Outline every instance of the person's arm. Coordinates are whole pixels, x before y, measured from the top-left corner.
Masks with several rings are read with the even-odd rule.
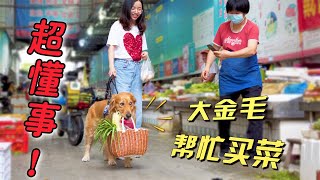
[[[211,66],[214,61],[215,57],[214,53],[210,50],[208,53],[207,57],[207,61],[204,69],[201,74],[201,78],[205,81],[208,81],[210,69]],[[219,46],[213,45],[217,47]]]
[[[256,54],[257,52],[258,41],[254,39],[250,39],[249,41],[248,39],[248,46],[245,48],[237,51],[231,52],[226,50],[218,51],[214,51],[214,55],[220,59],[221,60],[223,60],[229,58],[245,58],[250,57]]]
[[[216,56],[212,50],[209,50],[207,57],[206,65],[202,73],[201,72],[201,77],[203,80],[207,80],[208,76],[209,76],[210,68],[216,57]],[[222,42],[221,34],[224,30],[225,26],[225,24],[222,24],[218,29],[218,30],[215,36],[213,41],[213,45],[214,49],[218,49],[221,50],[223,45],[223,40]]]
[[[116,76],[116,71],[114,65],[114,55],[115,47],[114,45],[110,45],[108,51],[109,68],[109,76]]]
[[[218,70],[217,67],[216,63],[213,61],[212,65],[210,66],[208,78],[202,82],[212,82],[213,81]]]
[[[146,38],[145,33],[144,33],[142,37],[142,50],[141,57],[143,60],[147,60],[149,56],[148,55],[148,51]]]
[[[119,34],[119,22],[115,22],[111,27],[109,32],[107,44],[108,48],[108,52],[109,68],[109,76],[116,76],[116,71],[114,66],[115,50],[119,44],[119,39],[118,39],[120,35]]]

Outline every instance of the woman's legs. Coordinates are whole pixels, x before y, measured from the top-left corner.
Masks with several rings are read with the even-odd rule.
[[[128,60],[124,60],[118,59],[113,63],[115,64],[116,74],[115,83],[116,81],[116,87],[117,91],[115,91],[113,84],[111,85],[112,89],[112,94],[116,94],[122,92],[130,92],[132,79],[134,73],[132,69],[133,68],[128,65],[130,65]]]
[[[225,139],[224,142],[221,143],[220,148],[220,152],[219,156],[222,157],[223,157],[225,153],[229,152],[230,140],[229,141],[230,136],[230,132],[231,122],[230,120],[220,120],[218,121],[218,125],[219,135],[220,137]],[[237,92],[229,95],[223,96],[220,97],[220,101],[224,99],[230,99],[235,102],[236,102],[240,95],[240,92]]]
[[[141,71],[141,64],[139,63],[135,63],[135,72],[133,78],[131,89],[131,91],[136,99],[136,128],[140,128],[142,125],[142,88]]]
[[[261,140],[263,137],[263,127],[264,121],[262,120],[248,120],[249,122],[247,130],[247,138],[252,139],[254,139],[254,142],[253,147],[251,151],[249,151],[250,156],[252,157],[256,155],[256,149],[258,140]],[[259,86],[255,86],[246,89],[242,91],[242,95],[244,99],[245,98],[256,97],[261,96],[262,88]]]
[[[136,128],[140,128],[142,124],[142,91],[141,70],[141,63],[137,63],[133,61],[127,60],[115,60],[116,78],[115,77],[116,83],[116,85],[118,93],[123,92],[131,92],[134,96],[136,99]],[[114,88],[112,88],[113,92],[114,95],[116,92]]]

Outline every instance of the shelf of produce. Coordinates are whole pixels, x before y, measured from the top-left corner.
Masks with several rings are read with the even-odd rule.
[[[214,108],[213,108],[216,103],[218,103],[218,100],[207,102],[204,103],[210,103],[213,105],[209,108],[206,108],[205,110],[210,120],[208,121],[204,121],[201,115],[197,116],[194,121],[188,121],[188,119],[192,113],[194,109],[190,109],[190,105],[199,103],[196,101],[167,101],[165,105],[162,106],[159,110],[155,111],[156,107],[162,102],[155,100],[149,107],[147,111],[145,108],[148,105],[149,101],[143,101],[144,111],[143,116],[144,121],[148,121],[147,123],[161,127],[161,123],[157,120],[158,117],[165,114],[175,114],[178,119],[181,128],[180,132],[188,134],[199,135],[210,135],[214,137],[218,135],[218,131],[217,122],[212,120],[213,117],[215,117]],[[240,134],[245,132],[248,122],[243,114],[237,113],[236,115],[237,121],[234,121],[231,131],[233,135],[241,137],[246,134]],[[266,127],[265,132],[265,137],[271,137],[272,135],[271,131],[268,130],[268,127]],[[274,139],[278,137],[276,136],[271,138]],[[278,133],[272,133],[275,135]]]
[[[213,121],[215,114],[214,110],[215,104],[219,102],[219,100],[204,100],[205,103],[209,103],[213,106],[205,110],[209,119],[208,121],[204,121],[201,115],[197,116],[194,121],[188,121],[189,118],[194,110],[190,108],[190,105],[198,103],[198,100],[194,101],[175,101],[167,100],[167,102],[157,110],[156,109],[161,103],[163,99],[156,99],[146,111],[147,106],[151,100],[143,100],[143,121],[147,123],[161,127],[162,123],[157,120],[160,116],[166,117],[164,116],[168,114],[174,114],[174,118],[179,122],[181,129],[183,133],[202,136],[203,135],[209,135],[213,137],[217,136],[219,131],[218,130],[217,121]],[[304,117],[304,112],[299,110],[298,102],[301,101],[301,98],[295,98],[290,101],[273,101],[273,99],[281,99],[277,96],[273,97],[271,95],[271,102],[268,102],[268,106],[265,115],[264,124],[264,136],[270,140],[274,140],[292,138],[300,138],[301,134],[296,132],[309,126],[309,122]],[[241,114],[239,110],[241,109],[241,99],[237,101],[238,109],[235,116],[236,120],[232,122],[231,130],[230,131],[232,136],[237,137],[245,137],[249,121],[247,119],[246,114]]]
[[[283,98],[279,101],[280,97],[284,97],[284,95],[271,95],[269,96],[268,105],[266,111],[266,119],[272,120],[277,119],[283,119],[281,120],[289,119],[293,120],[295,119],[300,120],[298,119],[304,118],[304,114],[303,110],[299,109],[299,102],[301,101],[301,97],[296,96],[298,97],[293,96],[289,98]],[[175,101],[167,100],[166,105],[162,106],[162,110],[172,110],[172,107],[173,108],[180,111],[191,111],[190,106],[190,105],[199,103],[199,100],[194,101]],[[202,100],[206,103],[210,103],[213,110],[215,105],[215,104],[219,102],[218,98],[214,99]],[[154,109],[160,104],[162,100],[160,99],[156,99],[149,107]],[[239,111],[241,108],[241,103],[242,101],[240,97],[237,102],[238,105],[237,108]],[[148,104],[150,100],[144,100],[143,105],[145,108]],[[195,94],[194,95],[197,100],[199,95]],[[315,104],[315,109],[317,105],[319,108],[320,106]]]
[[[182,73],[184,74],[180,74],[171,76],[167,76],[154,79],[150,80],[154,82],[156,82],[154,81],[167,80],[171,80],[180,78],[188,76],[188,73]]]
[[[163,81],[170,80],[179,79],[187,77],[192,76],[198,75],[200,78],[201,72],[202,71],[196,71],[194,72],[188,73],[184,73],[175,75],[162,77],[151,80],[151,81],[156,82],[154,81],[165,80]]]

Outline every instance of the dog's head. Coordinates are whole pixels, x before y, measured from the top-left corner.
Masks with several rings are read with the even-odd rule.
[[[119,112],[122,117],[126,119],[130,119],[132,116],[135,120],[136,105],[135,107],[136,100],[132,93],[124,92],[122,92],[118,94],[115,94],[111,97],[109,109],[110,113],[112,114],[117,111]]]

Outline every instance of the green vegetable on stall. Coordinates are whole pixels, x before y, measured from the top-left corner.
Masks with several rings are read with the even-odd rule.
[[[172,94],[174,94],[173,90],[169,89],[165,90],[163,93],[159,93],[158,96],[159,97],[168,97]]]
[[[218,84],[210,82],[206,82],[208,83],[200,83],[192,84],[191,87],[185,90],[185,93],[190,94],[196,94],[201,93],[212,92],[216,94],[217,96],[219,93],[219,88]]]
[[[262,179],[279,180],[299,180],[299,173],[295,171],[294,172],[290,172],[286,170],[281,170],[279,171],[272,172],[274,171],[272,171],[261,173],[258,175],[257,179]]]
[[[320,119],[319,119],[312,125],[314,126],[312,126],[314,130],[316,130],[320,131]]]

